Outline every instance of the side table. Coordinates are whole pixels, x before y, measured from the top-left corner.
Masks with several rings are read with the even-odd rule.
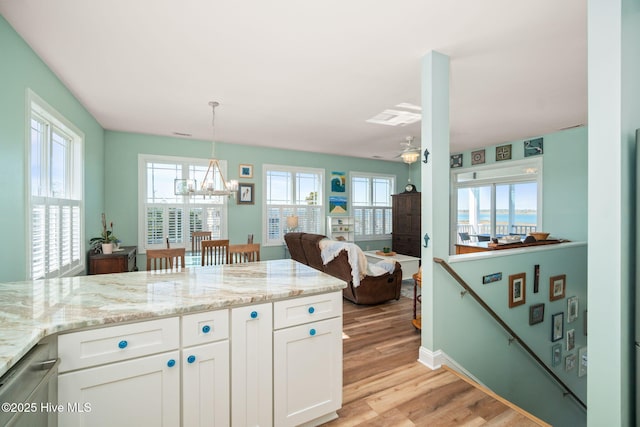
[[[115,273],[137,271],[137,246],[125,246],[111,254],[88,254],[88,274],[98,274]]]
[[[418,273],[413,274],[414,284],[414,289],[413,312],[413,318],[412,323],[416,329],[421,330],[421,316],[417,314],[417,303],[421,303],[421,295],[418,294],[418,288],[421,288],[421,276],[418,271]]]

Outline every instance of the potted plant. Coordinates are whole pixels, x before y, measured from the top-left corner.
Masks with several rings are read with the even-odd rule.
[[[102,231],[100,236],[98,237],[91,238],[89,242],[90,244],[90,248],[93,252],[98,253],[111,254],[113,250],[114,243],[118,243],[120,242],[117,238],[113,233],[113,222],[110,223],[110,229],[107,228],[106,218],[104,213],[102,213]]]

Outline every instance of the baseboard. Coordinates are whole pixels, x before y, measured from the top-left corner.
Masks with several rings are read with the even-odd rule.
[[[475,382],[488,389],[490,389],[477,378],[444,352],[441,350],[432,351],[422,346],[419,348],[419,357],[418,361],[433,370],[440,368],[443,365],[445,365]]]

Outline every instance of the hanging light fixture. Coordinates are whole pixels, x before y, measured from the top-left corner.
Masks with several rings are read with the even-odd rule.
[[[400,144],[405,146],[404,150],[401,152],[400,156],[404,163],[411,164],[417,161],[420,155],[420,148],[413,146],[414,137],[410,136],[406,136],[406,142]]]
[[[219,102],[211,101],[208,105],[212,107],[212,152],[208,167],[199,190],[190,191],[190,194],[194,195],[215,196],[224,196],[235,197],[238,188],[238,184],[237,180],[226,180],[223,174],[218,160],[215,155],[215,109],[220,105]],[[217,189],[216,180],[216,174],[219,176],[222,187]]]
[[[404,163],[411,164],[417,161],[420,154],[419,152],[405,152],[401,154],[401,157]]]

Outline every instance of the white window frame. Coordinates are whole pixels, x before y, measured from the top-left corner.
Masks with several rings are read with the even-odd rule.
[[[325,169],[268,164],[264,164],[263,170],[263,246],[280,246],[284,244],[283,236],[286,232],[286,217],[290,215],[304,216],[300,212],[308,209],[308,206],[312,206],[318,210],[318,217],[315,229],[305,229],[304,220],[300,217],[299,226],[295,231],[324,234],[325,226],[325,207],[324,200],[325,178]],[[293,174],[290,198],[293,202],[292,204],[270,204],[268,198],[268,181],[267,176],[270,171],[275,171],[289,173]],[[316,204],[312,205],[295,204],[296,184],[295,176],[299,173],[309,173],[319,175],[319,187],[317,190]],[[269,209],[276,205],[280,211],[279,216],[279,224],[284,225],[279,228],[279,233],[277,238],[269,238]]]
[[[30,279],[64,277],[80,274],[85,271],[84,204],[84,133],[44,100],[31,90],[27,88],[25,108],[26,126],[25,156],[26,160],[25,175],[26,211],[28,215],[26,230],[26,277]],[[49,178],[51,170],[50,152],[51,146],[51,136],[53,132],[65,137],[69,144],[66,161],[65,190],[66,196],[57,198],[51,191]],[[31,122],[33,118],[45,124],[46,133],[41,153],[41,165],[45,166],[40,172],[42,186],[40,194],[34,195],[32,188],[32,145]],[[44,217],[40,233],[44,241],[39,251],[45,255],[39,261],[34,252],[34,231],[33,216],[36,208]],[[35,263],[42,263],[43,274],[34,275]],[[58,218],[53,217],[56,207],[58,211]],[[52,236],[57,236],[56,242],[52,241]],[[54,261],[51,256],[58,254]],[[64,233],[65,228],[70,232]]]
[[[353,171],[349,173],[349,191],[351,192],[350,203],[350,211],[355,220],[355,241],[380,240],[387,240],[392,238],[391,230],[390,233],[370,234],[357,233],[360,230],[364,230],[367,225],[359,223],[363,220],[358,219],[357,211],[369,209],[388,211],[388,214],[383,213],[382,217],[383,219],[382,229],[392,230],[392,201],[391,194],[396,194],[396,185],[397,179],[396,175]],[[354,206],[354,192],[353,179],[358,178],[365,178],[369,180],[369,200],[373,200],[373,179],[381,179],[390,180],[390,192],[388,205],[380,205]],[[377,220],[374,212],[373,221]],[[371,227],[375,230],[375,224]],[[366,217],[363,213],[362,218]]]
[[[458,189],[464,188],[484,186],[492,186],[492,193],[490,209],[492,213],[492,236],[496,221],[496,202],[495,185],[515,184],[535,181],[537,185],[537,222],[536,226],[537,230],[543,229],[542,217],[543,209],[543,156],[536,156],[536,157],[499,163],[452,170],[450,179],[451,187],[450,238],[450,242],[452,242],[452,249],[458,238],[457,220],[458,202]],[[482,174],[480,173],[495,172],[498,176],[494,177],[480,178],[458,183],[458,177],[463,174],[471,174],[475,177],[475,173]],[[500,176],[501,172],[509,168],[519,168],[522,172],[516,175]]]
[[[147,154],[138,154],[138,243],[139,253],[146,253],[146,249],[159,249],[167,247],[165,241],[153,244],[147,244],[147,205],[160,207],[165,211],[172,208],[184,208],[182,223],[182,242],[171,242],[171,247],[179,248],[183,247],[189,251],[191,247],[190,234],[189,213],[191,208],[208,207],[220,208],[220,234],[211,238],[228,239],[228,196],[212,196],[220,202],[211,202],[203,203],[199,201],[202,197],[210,196],[181,196],[181,201],[164,203],[147,203],[147,163],[154,163],[182,164],[182,175],[177,179],[188,179],[189,166],[209,167],[209,159]],[[223,160],[218,160],[222,174],[227,177],[227,162]],[[163,225],[163,234],[167,235],[168,223]],[[197,182],[198,187],[202,183]]]

